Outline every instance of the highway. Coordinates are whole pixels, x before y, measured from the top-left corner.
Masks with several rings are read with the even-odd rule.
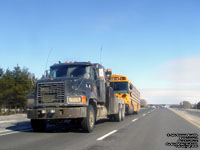
[[[14,130],[11,132],[6,134],[4,133],[0,133],[0,150],[66,150],[172,150],[177,148],[170,146],[166,146],[165,143],[170,141],[175,142],[177,141],[171,137],[167,137],[167,133],[196,133],[200,136],[200,129],[196,126],[187,121],[170,110],[166,108],[158,108],[156,109],[148,108],[146,109],[142,109],[138,115],[134,115],[126,116],[125,120],[119,123],[115,122],[111,122],[106,120],[97,123],[93,132],[88,134],[83,132],[76,126],[69,125],[55,126],[49,126],[44,133],[35,133],[30,129],[28,129],[30,126],[29,122],[24,122],[25,125],[27,125],[27,129],[23,131],[19,131]],[[199,148],[193,148],[196,150]],[[178,148],[180,150],[183,148]]]

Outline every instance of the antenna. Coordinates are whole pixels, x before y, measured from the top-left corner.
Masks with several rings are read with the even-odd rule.
[[[102,66],[102,54],[103,46],[101,44],[100,55],[100,63]]]
[[[47,67],[48,61],[48,60],[53,49],[51,48],[48,55],[45,67],[45,72]]]

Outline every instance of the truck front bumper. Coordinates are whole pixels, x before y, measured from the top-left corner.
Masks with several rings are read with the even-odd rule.
[[[65,108],[45,108],[31,109],[27,110],[27,117],[30,119],[67,119],[78,118],[82,118],[86,117],[87,109],[87,107],[69,107]]]

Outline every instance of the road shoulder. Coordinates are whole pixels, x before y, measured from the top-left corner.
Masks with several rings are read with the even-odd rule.
[[[187,111],[177,109],[171,108],[167,108],[172,111],[178,115],[192,124],[197,127],[200,128],[200,115],[199,117],[188,113]]]

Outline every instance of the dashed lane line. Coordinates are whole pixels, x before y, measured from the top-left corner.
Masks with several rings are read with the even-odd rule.
[[[131,121],[134,122],[139,119],[137,118],[136,118]]]
[[[110,132],[101,137],[98,138],[97,141],[100,141],[113,134],[118,131],[116,130],[114,130]]]

